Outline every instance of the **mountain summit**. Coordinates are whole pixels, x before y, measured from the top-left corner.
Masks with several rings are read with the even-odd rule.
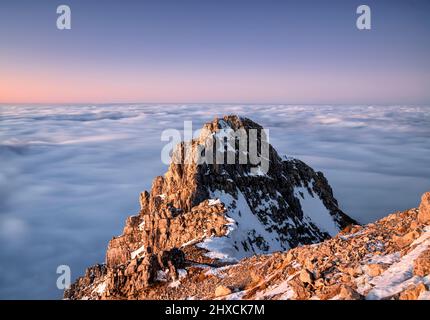
[[[321,172],[317,172],[300,160],[279,156],[276,150],[269,144],[264,128],[249,119],[231,115],[205,124],[199,137],[189,142],[182,142],[173,150],[172,161],[166,174],[155,178],[150,192],[144,191],[140,196],[141,209],[138,215],[128,218],[122,235],[115,237],[109,242],[105,264],[94,266],[88,269],[85,277],[79,278],[65,294],[65,298],[145,298],[142,294],[149,286],[168,278],[174,280],[181,276],[179,271],[194,264],[203,264],[220,267],[234,263],[243,258],[280,251],[285,251],[298,246],[317,243],[334,236],[345,227],[357,223],[341,210],[325,177]],[[221,157],[212,155],[218,151],[224,152]],[[203,153],[207,161],[198,161]],[[253,155],[251,151],[252,144],[257,153]],[[249,139],[242,143],[243,134]],[[207,143],[213,138],[218,143]]]

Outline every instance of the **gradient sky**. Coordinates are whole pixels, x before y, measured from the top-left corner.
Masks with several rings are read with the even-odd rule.
[[[86,103],[131,102],[218,102],[344,104],[430,104],[430,1],[426,0],[359,0],[312,0],[282,0],[278,1],[224,0],[80,1],[76,0],[46,1],[22,0],[0,0],[0,103]],[[72,31],[56,30],[56,6],[67,3],[72,8]],[[368,4],[372,10],[372,31],[360,31],[356,29],[356,7],[361,4]]]

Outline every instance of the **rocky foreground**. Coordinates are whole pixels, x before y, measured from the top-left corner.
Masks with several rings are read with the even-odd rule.
[[[430,192],[424,195],[419,208],[393,214],[372,224],[361,226],[341,211],[324,175],[296,159],[282,159],[270,145],[270,171],[264,174],[252,174],[251,166],[239,164],[222,165],[172,164],[164,177],[156,177],[151,192],[141,193],[141,213],[128,219],[122,235],[111,240],[106,255],[106,263],[88,268],[85,275],[77,280],[63,296],[67,299],[334,299],[430,299]],[[205,125],[214,136],[219,135],[224,128],[239,129],[262,128],[248,119],[230,116]],[[192,144],[205,143],[201,137]],[[184,148],[182,143],[175,153]]]

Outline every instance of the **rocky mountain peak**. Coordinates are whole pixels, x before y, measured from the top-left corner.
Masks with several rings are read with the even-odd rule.
[[[127,273],[143,284],[151,283],[157,275],[147,270],[176,269],[174,261],[190,261],[220,265],[232,263],[249,256],[287,250],[302,245],[316,243],[334,236],[342,229],[356,222],[341,210],[325,177],[321,172],[317,172],[300,160],[280,157],[268,140],[268,135],[260,125],[247,118],[232,115],[217,119],[204,125],[198,138],[178,144],[172,153],[172,161],[165,175],[153,179],[151,190],[142,192],[140,196],[141,209],[138,215],[128,218],[122,235],[110,240],[106,256],[105,277],[110,279],[112,288],[117,288],[110,295],[122,295],[137,292],[137,288],[124,288],[117,278],[119,273],[127,280]]]
[[[265,253],[287,249],[302,244],[317,242],[336,234],[340,229],[354,222],[340,210],[329,185],[322,173],[316,172],[300,160],[290,159],[282,160],[276,151],[268,142],[262,127],[249,119],[236,116],[226,116],[205,124],[199,137],[193,141],[180,143],[174,151],[169,169],[164,176],[155,178],[150,192],[141,193],[141,210],[138,220],[149,224],[148,233],[143,235],[142,241],[158,250],[179,247],[188,242],[202,240],[200,246],[209,250],[215,245],[215,241],[207,231],[213,228],[207,225],[199,231],[195,228],[198,218],[194,215],[185,229],[192,229],[197,232],[189,235],[187,230],[181,230],[182,237],[174,240],[172,234],[178,230],[170,230],[170,224],[187,216],[198,208],[202,211],[212,212],[216,209],[224,218],[233,220],[223,235],[221,230],[215,235],[231,237],[227,242],[222,238],[223,248],[213,249],[227,258],[240,258],[257,253]],[[262,162],[263,145],[267,145],[267,155],[263,158],[268,160],[266,172],[251,170],[259,167],[258,163],[251,163],[249,152],[251,138],[244,142],[248,148],[241,149],[237,139],[226,139],[231,136],[238,137],[238,130],[243,130],[250,137],[250,130],[256,130],[255,134],[257,150],[256,157]],[[198,163],[195,157],[203,151],[199,147],[204,146],[207,157],[208,144],[214,150],[223,149],[221,162],[215,152],[211,153],[213,162],[209,161]],[[152,227],[154,219],[166,224],[166,234],[153,234],[160,231]],[[241,161],[239,153],[246,154],[245,161]],[[211,224],[211,219],[203,215],[203,219]],[[195,161],[185,161],[189,156]],[[232,154],[232,161],[228,162],[228,157]],[[219,203],[218,207],[212,203]]]

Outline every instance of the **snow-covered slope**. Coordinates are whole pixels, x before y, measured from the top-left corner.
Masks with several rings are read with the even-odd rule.
[[[225,206],[227,210],[226,214],[229,218],[228,231],[224,236],[220,237],[212,236],[214,237],[205,238],[203,242],[199,243],[198,247],[208,250],[207,256],[227,261],[235,261],[254,254],[261,254],[269,251],[281,251],[285,250],[281,243],[279,234],[275,231],[268,231],[251,209],[242,193],[237,190],[237,200],[231,195],[222,191],[212,193],[212,197],[220,200]],[[249,237],[259,242],[252,245],[249,244]]]
[[[304,220],[309,223],[315,225],[322,231],[327,233],[332,237],[338,234],[340,230],[340,228],[333,219],[329,210],[325,206],[322,200],[317,195],[310,191],[306,188],[302,187],[296,187],[294,191],[294,195],[300,200],[300,204],[304,215]]]
[[[199,193],[203,196],[198,200],[209,198],[219,199],[226,207],[226,216],[235,221],[230,227],[229,234],[219,239],[212,237],[206,240],[198,246],[212,251],[211,255],[220,254],[228,259],[238,259],[255,254],[286,250],[300,245],[318,242],[335,235],[346,226],[355,222],[341,211],[329,185],[327,181],[321,172],[316,172],[300,160],[289,157],[281,158],[273,147],[269,145],[270,167],[265,173],[260,166],[242,165],[238,163],[230,165],[203,165],[198,168],[202,188]],[[248,119],[229,116],[205,125],[203,139],[210,135],[226,137],[232,131],[255,129],[262,131],[262,127]],[[235,151],[236,158],[240,159],[241,151],[228,144],[226,149]]]

